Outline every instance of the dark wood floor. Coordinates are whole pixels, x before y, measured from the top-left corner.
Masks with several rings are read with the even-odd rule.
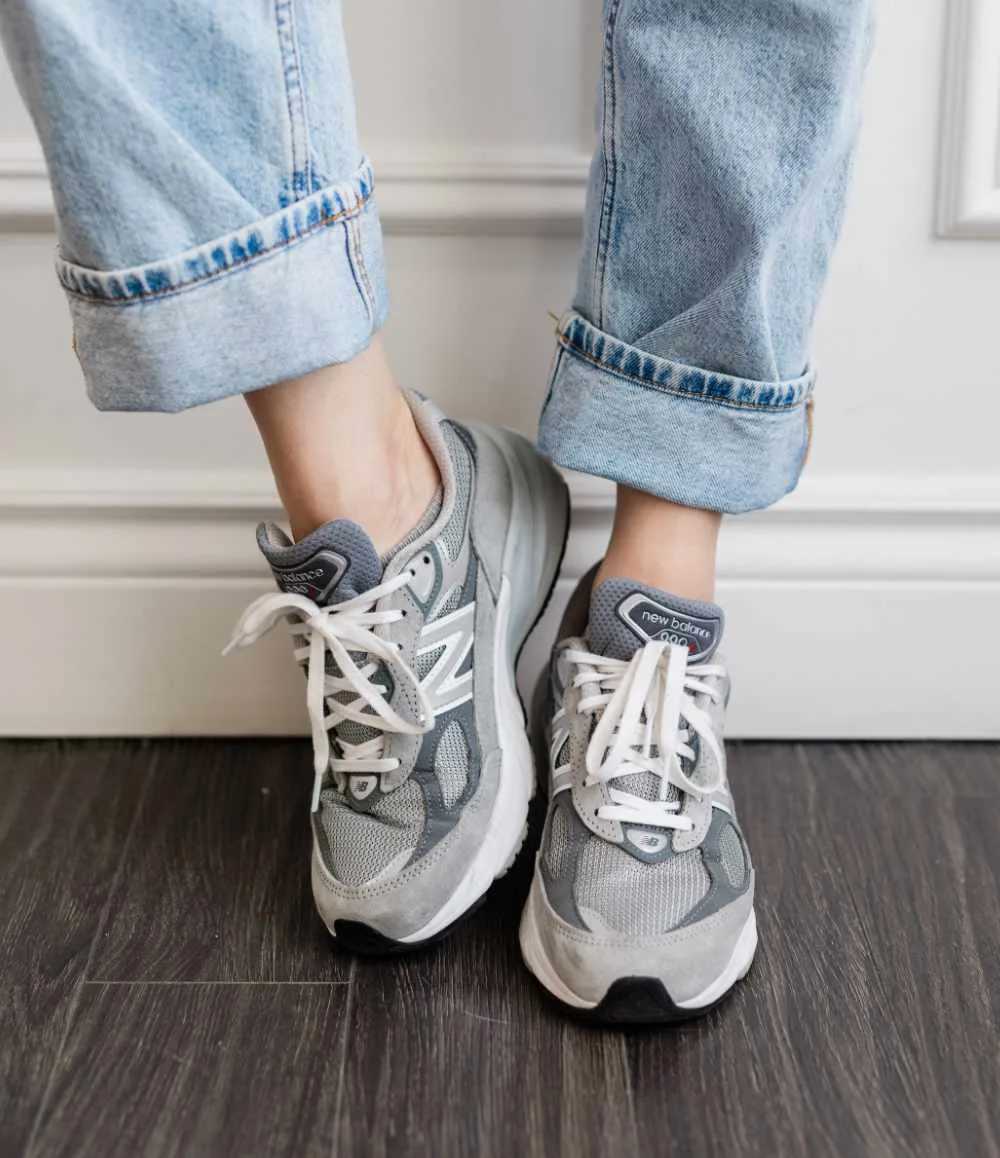
[[[733,744],[731,773],[758,864],[761,952],[745,986],[704,1022],[674,1031],[602,1032],[569,1023],[545,1002],[519,963],[515,927],[529,868],[524,859],[474,918],[444,946],[398,962],[355,961],[336,952],[312,911],[307,868],[310,754],[304,742],[9,743],[0,747],[0,1158],[189,1158],[559,1156],[617,1155],[1000,1158],[1000,746]]]

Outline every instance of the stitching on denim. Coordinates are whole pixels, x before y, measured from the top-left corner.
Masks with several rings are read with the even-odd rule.
[[[355,278],[368,312],[370,322],[374,322],[376,305],[374,292],[367,273],[363,255],[363,242],[358,218],[354,218],[347,224],[348,240],[348,255],[355,272]]]
[[[594,294],[598,325],[604,325],[604,292],[612,216],[616,191],[616,165],[617,153],[615,137],[615,125],[617,106],[614,70],[614,38],[617,27],[617,19],[622,0],[611,0],[605,34],[605,66],[603,72],[603,113],[602,142],[604,154],[604,187],[602,195],[601,211],[595,244]]]
[[[811,385],[803,394],[793,402],[780,404],[742,402],[711,397],[701,394],[682,390],[666,384],[651,382],[643,378],[607,364],[575,345],[564,335],[559,335],[558,342],[568,354],[578,357],[605,372],[654,392],[666,394],[728,409],[763,411],[771,413],[788,413],[800,408],[811,396]]]
[[[292,169],[291,178],[292,198],[297,201],[306,197],[312,192],[311,153],[299,48],[297,35],[293,0],[275,0],[275,18],[289,118]]]
[[[548,377],[548,385],[544,401],[541,408],[543,414],[550,404],[553,394],[559,370],[564,354],[564,348],[557,340]]]
[[[220,279],[232,273],[239,272],[269,258],[306,240],[325,229],[358,216],[368,206],[370,195],[356,205],[305,229],[297,236],[281,240],[246,258],[234,260],[224,269],[192,277],[177,285],[143,292],[128,298],[113,298],[82,293],[67,283],[59,269],[57,273],[62,288],[68,295],[90,304],[120,308],[135,305],[185,292],[200,285]]]
[[[814,412],[814,399],[811,395],[806,398],[806,422],[805,443],[801,463],[801,470],[807,465],[813,442],[815,417]]]

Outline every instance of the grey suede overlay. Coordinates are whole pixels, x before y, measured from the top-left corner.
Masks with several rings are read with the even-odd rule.
[[[314,855],[312,876],[314,895],[321,915],[331,929],[336,919],[361,920],[377,928],[387,936],[398,940],[420,929],[443,907],[467,869],[482,841],[498,791],[501,753],[497,749],[483,760],[478,789],[465,807],[457,824],[425,854],[388,880],[358,887],[349,887],[333,880],[322,870],[318,856]]]
[[[602,999],[613,982],[624,977],[652,977],[660,980],[675,1003],[690,1000],[698,996],[724,969],[753,908],[754,883],[751,872],[746,890],[728,905],[704,919],[657,936],[631,937],[587,932],[566,923],[547,901],[536,874],[529,899],[544,955],[565,985],[582,999],[596,1003]]]

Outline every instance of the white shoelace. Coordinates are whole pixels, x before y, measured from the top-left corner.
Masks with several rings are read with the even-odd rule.
[[[298,617],[287,625],[290,633],[308,641],[295,649],[295,659],[307,669],[307,705],[312,731],[315,777],[311,809],[316,812],[326,772],[380,774],[397,770],[400,761],[384,757],[385,733],[421,735],[434,728],[434,712],[416,676],[399,654],[399,646],[376,635],[374,628],[401,620],[405,613],[398,609],[375,611],[375,606],[382,597],[406,585],[412,574],[405,572],[358,597],[324,608],[302,595],[281,592],[261,596],[245,610],[224,653],[254,644],[282,618],[293,614]],[[370,680],[378,668],[378,660],[386,664],[398,685],[408,685],[415,695],[421,715],[416,724],[403,718],[386,702],[386,689]],[[331,758],[329,731],[349,720],[379,730],[379,735],[357,745],[336,737],[342,756]],[[363,652],[372,659],[359,668],[349,652]],[[330,652],[340,676],[327,673],[326,652]],[[335,697],[345,691],[353,692],[357,698],[341,704]]]
[[[569,648],[564,657],[577,668],[571,684],[582,691],[576,710],[583,714],[600,713],[586,752],[586,785],[607,784],[610,801],[597,810],[602,819],[689,831],[694,823],[680,813],[681,801],[667,799],[671,784],[684,793],[703,795],[717,790],[724,781],[724,753],[707,711],[697,705],[693,695],[704,694],[717,704],[721,693],[705,679],[724,675],[724,667],[690,663],[687,649],[664,642],[649,642],[626,661]],[[712,752],[715,774],[710,780],[692,781],[683,770],[681,759],[693,760],[692,733]],[[659,799],[649,800],[616,788],[612,782],[629,774],[653,773],[660,781]],[[557,731],[565,722],[565,709],[560,709],[553,722]],[[569,770],[565,765],[556,769],[557,777]]]

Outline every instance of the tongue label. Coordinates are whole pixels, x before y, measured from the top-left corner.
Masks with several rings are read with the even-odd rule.
[[[350,791],[354,798],[360,801],[365,799],[370,796],[376,787],[378,782],[376,776],[352,776],[349,780],[349,785]]]
[[[617,612],[622,621],[641,638],[647,641],[664,641],[686,647],[692,658],[699,658],[712,650],[716,646],[721,625],[717,618],[706,618],[677,612],[652,600],[641,593],[634,593],[618,603]]]
[[[631,828],[625,831],[627,839],[641,852],[651,856],[655,855],[663,851],[668,842],[668,838],[665,834],[652,832],[642,829]]]
[[[272,568],[277,584],[282,591],[304,595],[318,604],[324,603],[339,582],[347,568],[347,559],[333,551],[323,549],[299,566],[285,566],[273,565]]]

